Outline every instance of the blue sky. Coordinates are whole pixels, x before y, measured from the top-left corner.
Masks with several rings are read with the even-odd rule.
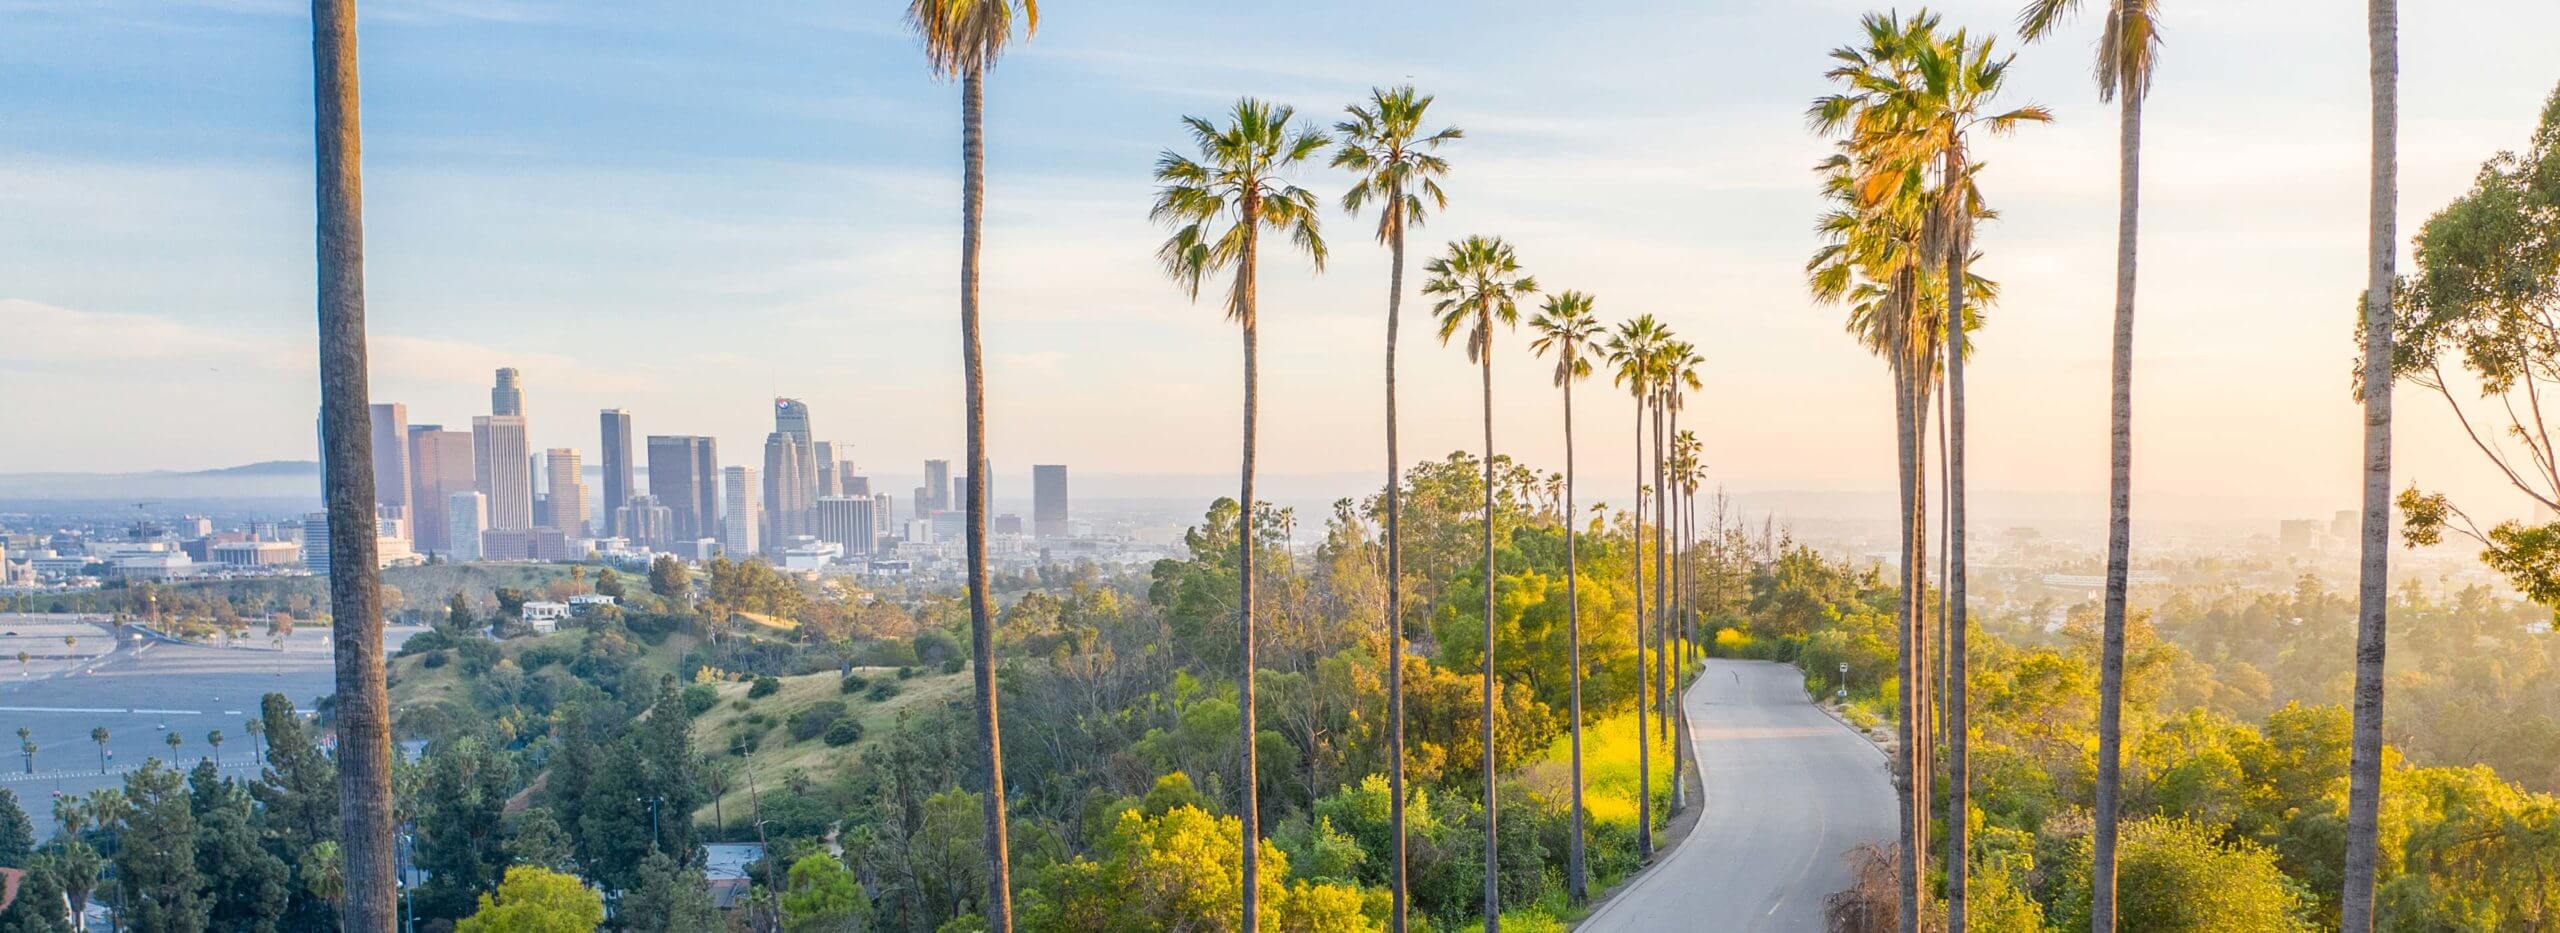
[[[1208,114],[1242,93],[1271,97],[1327,123],[1370,85],[1410,80],[1441,97],[1434,115],[1462,127],[1449,212],[1417,238],[1417,251],[1466,232],[1506,235],[1545,285],[1594,292],[1605,318],[1652,311],[1702,346],[1712,373],[1698,419],[1725,481],[1741,489],[1881,489],[1888,483],[1884,377],[1801,288],[1816,200],[1807,166],[1824,151],[1800,121],[1831,47],[1849,40],[1865,4],[1826,0],[1637,3],[1451,2],[1371,3],[1191,4],[1051,2],[1042,31],[990,80],[989,338],[998,464],[1063,461],[1090,471],[1214,474],[1233,467],[1237,342],[1213,306],[1191,306],[1153,268],[1147,168],[1186,114]],[[524,368],[537,446],[594,447],[594,409],[629,407],[641,433],[716,433],[729,461],[748,462],[775,394],[808,398],[819,431],[886,476],[957,451],[956,89],[929,80],[892,4],[372,0],[362,5],[369,292],[378,399],[408,402],[412,421],[462,423],[485,409],[490,368]],[[313,405],[308,6],[283,0],[0,0],[0,328],[0,471],[190,468],[309,455]],[[2352,495],[2357,419],[2343,387],[2363,231],[2364,45],[2360,4],[2261,0],[2172,6],[2148,139],[2139,431],[2142,487],[2175,496],[2339,504]],[[2114,121],[2087,86],[2092,17],[2050,44],[2020,50],[2018,100],[2053,106],[2061,122],[1986,146],[1989,191],[2007,218],[1984,236],[1988,274],[2009,286],[1974,368],[1976,481],[1991,488],[2085,493],[2103,488],[2106,325],[2113,245]],[[1328,272],[1281,260],[1266,276],[1265,469],[1331,475],[1374,468],[1384,263],[1363,222],[1333,214]],[[2545,0],[2474,0],[2405,10],[2404,233],[2461,188],[2484,157],[2519,142],[2560,71],[2548,54],[2560,7]],[[1474,373],[1414,325],[1405,344],[1408,456],[1475,444]],[[1502,439],[1543,463],[1558,463],[1557,402],[1519,336],[1496,370]],[[2492,490],[2431,401],[2410,395],[2402,462],[2428,484]],[[1584,397],[1590,444],[1618,439],[1627,403],[1597,384]],[[2002,29],[2015,3],[1939,4],[1958,23]],[[1343,179],[1319,168],[1303,180],[1330,199]]]

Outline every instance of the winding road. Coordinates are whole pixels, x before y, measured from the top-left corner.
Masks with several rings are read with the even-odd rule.
[[[1844,854],[1865,843],[1893,840],[1897,808],[1880,750],[1809,703],[1796,668],[1768,662],[1710,660],[1704,672],[1685,693],[1692,745],[1704,778],[1705,798],[1699,823],[1685,839],[1576,928],[1585,933],[1674,930],[1735,931],[1822,931],[1824,898],[1849,884]]]

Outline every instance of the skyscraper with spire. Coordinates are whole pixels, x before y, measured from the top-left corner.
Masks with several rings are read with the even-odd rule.
[[[495,370],[495,382],[491,395],[493,416],[521,416],[525,415],[523,394],[518,370],[512,366]]]

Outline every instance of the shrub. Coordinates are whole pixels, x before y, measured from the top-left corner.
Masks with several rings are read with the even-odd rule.
[[[425,668],[430,669],[442,668],[448,661],[448,656],[446,652],[440,650],[427,653],[420,664]]]
[[[786,728],[794,741],[804,741],[821,736],[839,720],[843,719],[847,711],[844,702],[836,700],[824,700],[810,705],[792,713],[788,718]]]
[[[892,682],[881,682],[872,686],[865,696],[872,702],[881,702],[894,698],[900,691],[899,686]]]
[[[747,694],[750,699],[766,697],[779,692],[782,685],[779,679],[770,675],[757,677],[753,682]]]
[[[863,728],[859,720],[849,717],[838,719],[828,727],[823,737],[824,744],[831,746],[844,746],[859,741],[863,734]]]
[[[760,748],[760,733],[755,731],[748,731],[739,735],[732,747],[733,753],[743,756],[752,754]]]
[[[750,702],[744,698],[733,700],[731,706],[733,710],[744,711],[750,707]]]
[[[681,693],[681,701],[688,716],[699,716],[717,705],[717,689],[709,684],[698,683],[687,686]]]
[[[942,663],[942,672],[946,674],[954,674],[959,673],[965,669],[965,662],[960,658],[954,657],[946,660]]]
[[[840,693],[849,695],[858,694],[870,685],[870,681],[861,674],[848,674],[841,679],[839,685]]]
[[[915,669],[910,666],[902,666],[897,669],[897,678],[900,680],[908,680],[915,676]]]

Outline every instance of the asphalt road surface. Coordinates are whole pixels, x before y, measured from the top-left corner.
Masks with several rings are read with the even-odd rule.
[[[1692,741],[1705,786],[1704,812],[1692,834],[1577,928],[1588,933],[1624,931],[1821,931],[1823,899],[1849,885],[1844,854],[1865,843],[1892,840],[1897,809],[1880,749],[1809,704],[1797,669],[1769,662],[1710,660],[1704,673],[1685,694]]]

